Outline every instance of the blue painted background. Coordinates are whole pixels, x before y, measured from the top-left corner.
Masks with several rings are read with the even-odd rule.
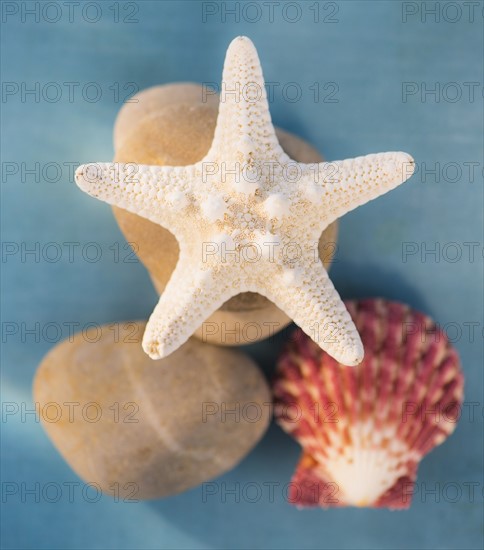
[[[437,174],[418,175],[392,193],[347,215],[341,222],[339,248],[331,276],[344,298],[378,295],[405,301],[429,314],[447,328],[460,353],[466,376],[466,400],[477,405],[474,419],[468,407],[454,436],[423,460],[419,473],[420,490],[410,511],[404,513],[354,509],[298,511],[284,502],[281,486],[289,480],[299,454],[298,446],[275,426],[249,457],[219,481],[234,484],[279,482],[273,503],[266,492],[258,503],[204,496],[200,488],[167,500],[149,503],[116,503],[106,497],[93,504],[77,497],[72,504],[65,495],[57,504],[16,496],[3,499],[1,524],[3,548],[348,548],[480,548],[483,544],[482,518],[483,226],[482,152],[483,148],[483,30],[481,2],[471,22],[468,9],[459,3],[461,13],[440,3],[438,22],[425,3],[388,1],[320,3],[320,22],[315,22],[314,2],[298,2],[285,12],[275,4],[272,23],[265,8],[259,21],[254,7],[242,11],[239,22],[223,11],[225,5],[210,2],[203,20],[203,2],[134,1],[136,23],[122,22],[132,11],[125,1],[118,3],[121,22],[115,22],[114,1],[97,3],[102,12],[99,22],[89,23],[76,10],[71,24],[65,5],[59,22],[34,21],[34,16],[22,16],[22,3],[2,3],[1,81],[19,85],[19,92],[2,97],[2,240],[24,246],[53,242],[99,242],[104,253],[100,262],[69,261],[66,249],[57,264],[15,254],[2,259],[2,322],[7,323],[97,323],[148,317],[157,299],[144,269],[139,263],[114,263],[109,245],[125,242],[107,205],[83,195],[74,185],[65,165],[58,183],[53,172],[36,182],[33,175],[8,175],[13,164],[77,163],[112,159],[112,126],[121,102],[114,100],[112,86],[132,82],[141,87],[178,80],[219,81],[226,45],[238,34],[248,34],[257,45],[267,81],[279,82],[271,108],[275,123],[309,140],[330,160],[387,150],[406,150],[415,156],[419,169],[437,170]],[[2,480],[26,484],[78,481],[33,418],[15,415],[2,422]],[[2,355],[2,400],[31,406],[31,384],[37,364],[53,344],[30,336],[4,336]],[[279,343],[262,343],[249,350],[270,374]],[[100,101],[90,103],[79,92],[87,82],[97,82],[103,92]],[[60,83],[63,93],[59,101],[49,103],[42,95],[48,82]],[[293,103],[279,91],[289,82],[297,82],[303,95]],[[327,82],[337,83],[336,104],[323,101]],[[21,96],[21,82],[30,87],[39,82],[41,97]],[[71,103],[65,82],[80,82]],[[416,93],[402,100],[402,84],[407,81]],[[320,82],[320,102],[316,102],[310,86]],[[420,96],[422,89],[436,87],[437,95]],[[402,246],[418,251],[402,259]],[[437,255],[420,254],[440,243]],[[469,483],[478,483],[473,499],[468,493]],[[469,323],[477,323],[473,339],[468,333]],[[469,174],[469,163],[478,163],[474,177]],[[472,259],[468,243],[478,243]],[[453,483],[463,494],[457,495],[447,483]],[[93,7],[86,17],[97,18]],[[54,21],[55,10],[44,15]]]

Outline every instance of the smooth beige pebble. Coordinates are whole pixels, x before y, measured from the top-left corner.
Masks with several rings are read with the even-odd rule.
[[[84,338],[80,332],[70,341],[64,341],[52,349],[40,364],[34,383],[34,400],[40,407],[43,427],[63,457],[85,482],[98,484],[103,492],[123,500],[155,499],[179,493],[220,475],[234,467],[254,446],[266,431],[270,421],[270,391],[264,377],[255,363],[241,351],[204,344],[194,337],[167,358],[153,362],[142,350],[141,339],[145,326],[143,322],[119,323],[118,337],[111,326],[106,325],[89,330]],[[72,417],[63,403],[80,403],[72,409]],[[239,410],[239,416],[224,414],[224,410]]]

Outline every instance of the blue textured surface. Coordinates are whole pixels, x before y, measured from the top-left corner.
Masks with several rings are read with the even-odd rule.
[[[78,497],[70,504],[66,489],[58,503],[2,495],[2,547],[7,548],[348,548],[482,548],[482,458],[483,201],[482,174],[483,126],[483,15],[477,10],[471,23],[468,8],[461,4],[461,17],[450,8],[439,7],[440,23],[430,12],[423,21],[426,4],[387,1],[320,3],[320,23],[315,22],[314,2],[299,2],[300,21],[290,23],[298,14],[295,7],[283,13],[281,5],[274,5],[274,21],[270,21],[265,7],[259,22],[243,21],[257,16],[257,11],[244,11],[238,24],[230,14],[222,21],[222,3],[217,14],[202,18],[203,2],[135,2],[137,23],[114,22],[113,2],[101,2],[101,20],[90,24],[75,11],[72,24],[65,3],[59,22],[22,20],[22,3],[4,2],[1,46],[2,82],[40,84],[41,98],[16,94],[2,98],[2,169],[9,171],[13,163],[39,164],[109,160],[112,156],[112,123],[121,104],[113,100],[112,84],[134,82],[140,87],[180,80],[219,82],[226,46],[235,35],[248,34],[258,47],[267,81],[279,82],[271,108],[275,123],[308,139],[331,160],[386,150],[406,150],[439,175],[416,176],[396,191],[347,215],[341,222],[339,248],[331,276],[344,298],[379,295],[408,302],[446,326],[462,357],[466,378],[466,401],[477,404],[474,419],[467,407],[455,435],[424,459],[419,471],[419,493],[408,513],[352,509],[299,511],[285,503],[281,487],[289,480],[299,453],[298,446],[275,427],[239,467],[219,480],[242,490],[240,502],[228,494],[225,504],[218,495],[205,498],[201,488],[163,501],[148,503],[117,503],[105,497],[95,504]],[[2,259],[2,322],[27,324],[103,322],[148,317],[156,298],[144,268],[136,263],[114,263],[109,245],[125,242],[107,206],[79,193],[65,167],[58,183],[2,173],[2,241],[33,244],[99,241],[103,254],[101,262],[70,261],[65,246],[60,262],[21,260],[20,252]],[[2,422],[2,481],[27,485],[78,481],[35,421],[15,415]],[[5,336],[2,354],[2,400],[31,406],[31,382],[40,359],[54,345],[43,338]],[[263,343],[249,350],[270,374],[278,345]],[[251,483],[278,482],[272,502],[267,489],[256,504],[242,491]],[[79,92],[87,82],[98,82],[103,98],[90,104]],[[297,82],[303,95],[293,103],[279,91],[289,82]],[[49,103],[41,93],[55,94],[44,84],[57,81],[63,92],[60,101]],[[421,101],[422,86],[429,88],[440,82],[439,102],[431,94]],[[414,82],[419,92],[402,99],[402,82]],[[325,83],[337,83],[336,104],[322,101],[331,90]],[[80,82],[71,103],[65,82]],[[437,243],[441,246],[437,256],[419,254]],[[321,101],[314,101],[313,82],[320,82]],[[130,6],[119,2],[121,19],[129,16]],[[470,162],[479,163],[473,181],[468,172]],[[470,82],[478,82],[474,98],[469,98]],[[474,339],[469,335],[469,323],[477,323]],[[469,256],[470,243],[477,243],[474,259]],[[403,248],[419,252],[401,258]],[[473,499],[468,492],[471,483],[477,483]],[[44,15],[53,21],[55,10]]]

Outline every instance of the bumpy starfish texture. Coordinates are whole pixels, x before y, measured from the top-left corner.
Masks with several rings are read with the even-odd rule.
[[[180,246],[178,263],[148,323],[143,340],[143,349],[154,359],[167,356],[181,345],[214,312],[233,295],[249,291],[264,295],[290,316],[321,348],[345,365],[357,365],[363,358],[362,343],[352,320],[319,259],[317,245],[321,233],[329,224],[347,212],[403,183],[413,172],[413,159],[405,153],[397,152],[384,153],[329,163],[303,164],[291,160],[279,145],[271,120],[261,67],[255,47],[247,37],[238,37],[230,44],[225,59],[217,124],[212,145],[205,158],[193,165],[180,167],[101,163],[80,166],[76,173],[76,183],[88,194],[146,218],[166,228],[174,234]]]

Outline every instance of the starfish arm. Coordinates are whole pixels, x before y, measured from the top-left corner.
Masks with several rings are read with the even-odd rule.
[[[230,298],[238,293],[238,289],[230,285],[230,279],[225,270],[202,270],[192,266],[193,262],[179,261],[147,324],[143,339],[143,350],[153,359],[159,359],[167,356],[178,348],[201,326],[204,321]]]
[[[414,159],[405,152],[387,152],[327,163],[320,163],[312,173],[305,176],[303,183],[306,191],[313,189],[315,185],[320,192],[319,197],[324,204],[326,212],[325,221],[327,225],[357,207],[393,189],[408,179],[414,173]]]
[[[364,352],[361,340],[354,324],[345,306],[333,285],[320,260],[307,265],[303,268],[286,269],[283,274],[275,273],[264,290],[264,294],[289,316],[293,319],[296,324],[324,350],[335,359],[344,365],[353,366],[359,364],[363,358]],[[290,285],[291,291],[287,292]]]
[[[255,46],[249,38],[240,35],[232,41],[227,50],[222,78],[219,109],[214,138],[211,149],[206,158],[214,159],[223,158],[227,161],[244,163],[263,158],[268,161],[282,161],[287,162],[289,159],[280,146],[271,119],[264,79],[260,62]]]
[[[82,165],[76,170],[75,179],[78,186],[89,195],[132,212],[168,228],[173,224],[169,223],[187,204],[186,194],[188,189],[187,167],[154,166],[140,165],[133,163],[93,163]]]

